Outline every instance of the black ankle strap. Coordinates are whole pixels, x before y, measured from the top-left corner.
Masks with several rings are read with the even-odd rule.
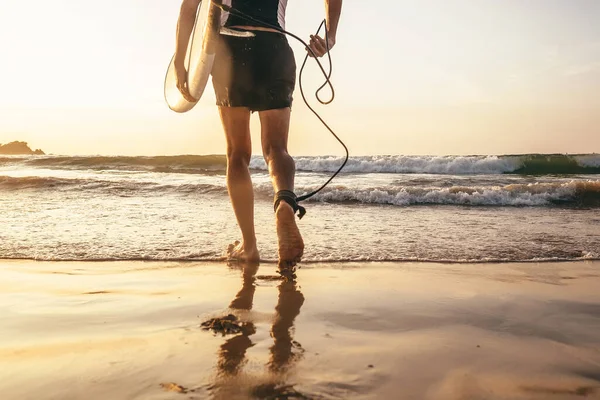
[[[274,210],[276,211],[281,201],[284,201],[291,206],[294,211],[294,213],[298,212],[299,220],[306,214],[306,209],[297,203],[297,197],[292,191],[286,190],[282,190],[277,192],[274,199]]]

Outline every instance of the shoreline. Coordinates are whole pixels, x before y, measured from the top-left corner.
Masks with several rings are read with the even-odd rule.
[[[421,260],[405,259],[373,260],[364,259],[334,260],[314,260],[302,261],[298,264],[300,269],[304,264],[309,266],[334,264],[429,264],[452,265],[478,265],[533,264],[573,263],[600,262],[600,257],[583,257],[575,259],[543,259],[521,260],[461,260],[457,261],[453,260],[437,260],[425,259]],[[224,258],[210,258],[206,259],[202,258],[197,259],[191,258],[168,258],[162,259],[140,258],[121,259],[115,258],[83,259],[62,259],[58,260],[14,257],[15,258],[0,258],[0,264],[3,262],[25,262],[48,263],[120,263],[124,262],[145,263],[171,263],[175,262],[184,264],[189,263],[204,263],[208,264],[223,263],[227,264],[229,262]],[[277,260],[271,259],[260,260],[260,264],[272,265],[277,264]]]

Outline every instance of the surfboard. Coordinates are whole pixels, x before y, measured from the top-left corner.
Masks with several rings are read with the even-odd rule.
[[[250,37],[255,35],[251,32],[237,31],[221,27],[221,8],[222,0],[202,0],[198,8],[194,25],[189,41],[184,63],[187,73],[187,81],[190,94],[197,100],[201,98],[206,86],[214,61],[219,33],[220,34],[242,37]],[[181,113],[191,110],[197,102],[189,102],[183,97],[178,89],[174,65],[174,54],[168,66],[164,84],[164,97],[171,110]]]
[[[164,97],[171,110],[181,113],[191,110],[202,96],[212,69],[215,57],[219,34],[240,37],[252,37],[256,35],[252,32],[235,30],[221,26],[221,5],[224,0],[202,0],[197,11],[195,23],[189,41],[184,63],[187,73],[187,81],[190,94],[198,101],[189,103],[182,95],[177,87],[177,83],[174,65],[175,54],[171,59],[164,82]]]

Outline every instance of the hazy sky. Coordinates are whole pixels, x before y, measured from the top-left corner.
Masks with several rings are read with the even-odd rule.
[[[349,146],[352,154],[492,154],[542,152],[600,152],[600,0],[392,0],[368,1],[346,0],[333,56],[336,99],[332,105],[318,108]],[[210,84],[201,102],[186,115],[171,112],[163,101],[163,78],[174,49],[175,29],[180,2],[163,0],[28,0],[1,0],[0,5],[0,143],[19,139],[52,153],[69,154],[207,154],[224,152],[224,141]],[[298,155],[341,154],[341,149],[303,105],[298,89],[292,115],[291,152]],[[316,29],[324,14],[323,0],[289,0],[286,28],[306,38]],[[310,93],[323,82],[312,64],[304,80]],[[258,117],[253,116],[253,147],[259,152]],[[299,67],[304,55],[303,47],[292,41]]]

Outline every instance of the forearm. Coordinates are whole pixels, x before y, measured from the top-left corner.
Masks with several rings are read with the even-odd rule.
[[[327,31],[329,36],[335,39],[337,33],[338,23],[340,18],[342,7],[342,0],[325,0],[326,21],[327,27]]]
[[[177,25],[176,40],[175,63],[183,63],[188,45],[195,21],[197,9],[201,0],[183,0],[180,10],[180,13]]]

